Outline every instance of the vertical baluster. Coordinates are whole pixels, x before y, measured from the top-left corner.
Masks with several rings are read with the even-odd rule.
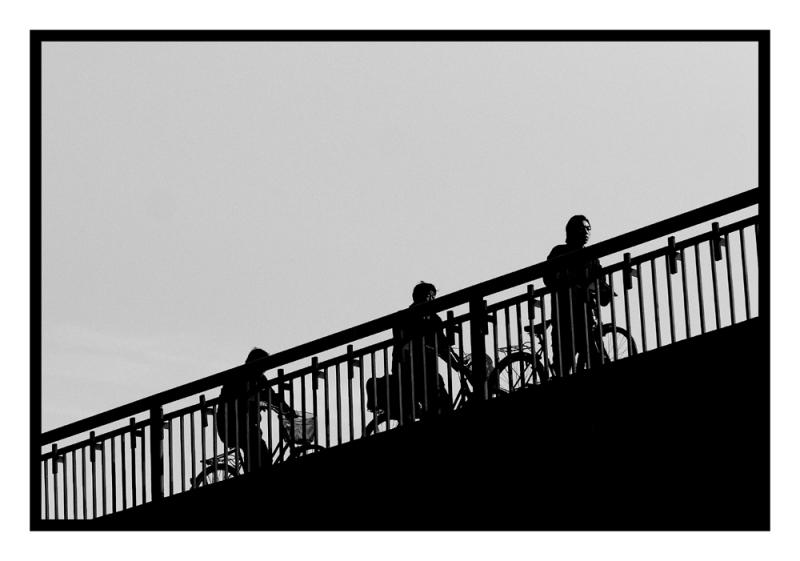
[[[729,234],[725,232],[724,236],[725,246],[725,255],[729,298],[730,312],[730,325],[736,324],[734,287],[733,283],[731,251],[730,245]]]
[[[376,429],[377,429],[377,417],[376,413],[378,409],[377,391],[376,380],[376,363],[375,350],[370,353],[371,374],[372,386],[372,400],[375,408],[372,413],[372,419]]]
[[[610,304],[611,310],[611,318],[612,346],[614,358],[614,361],[618,360],[617,324],[616,317],[616,299],[612,297]],[[613,273],[609,277],[609,288],[612,294],[614,293]],[[623,292],[625,292],[625,288],[623,285]]]
[[[318,385],[318,357],[312,357],[312,395],[313,413],[315,425],[314,438],[314,444],[315,446],[319,445],[318,409],[318,399],[317,395]]]
[[[110,445],[111,447],[111,478],[112,482],[111,491],[112,491],[111,506],[112,513],[117,512],[117,488],[116,465],[116,449],[115,445],[116,437],[112,437]]]
[[[555,328],[554,331],[557,351],[553,353],[559,355],[553,357],[555,363],[558,367],[558,373],[559,377],[565,377],[564,366],[563,347],[561,339],[561,334],[563,327],[561,322],[560,309],[560,299],[556,293],[553,294],[556,294],[553,300],[555,307],[555,320],[553,324]]]
[[[121,473],[122,510],[127,510],[127,479],[126,444],[125,431],[120,436]]]
[[[654,302],[655,331],[656,335],[656,348],[660,348],[662,346],[661,331],[658,294],[657,271],[657,258],[653,258],[650,262],[651,273]]]
[[[132,505],[133,507],[137,506],[136,468],[136,453],[135,455],[136,445],[135,420],[132,416],[129,420],[130,434],[130,443],[131,465],[131,477],[132,499]]]
[[[454,398],[452,388],[452,362],[450,348],[454,344],[455,335],[453,327],[454,319],[454,312],[451,310],[447,312],[447,327],[446,336],[449,347],[447,350],[448,361],[447,359],[447,386],[448,394],[452,400]]]
[[[97,497],[96,474],[96,454],[95,431],[90,431],[90,442],[89,451],[91,470],[91,479],[92,501],[92,518],[97,518]]]
[[[493,354],[494,363],[497,364],[499,361],[499,328],[500,324],[497,315],[497,311],[493,311],[491,314],[492,334]],[[474,353],[472,357],[473,365],[478,358]],[[509,374],[509,387],[511,382],[511,378]]]
[[[329,404],[329,390],[328,373],[328,369],[326,366],[324,369],[324,402],[325,426],[326,444],[326,448],[330,448],[330,427]]]
[[[386,382],[386,408],[387,429],[390,425],[391,413],[391,403],[390,386],[389,379],[390,373],[388,355],[388,347],[383,348],[383,357],[384,375]],[[398,400],[399,402],[399,395]]]
[[[589,311],[588,304],[589,298],[588,273],[585,279],[586,283],[581,304],[581,312],[583,319],[583,343],[585,351],[584,354],[583,365],[584,373],[586,373],[592,368],[590,347],[589,320]]]
[[[571,371],[574,375],[577,370],[576,344],[575,327],[575,313],[573,301],[573,287],[569,286],[567,289],[568,299],[567,297],[568,305],[568,311],[570,334],[571,349],[570,356]]]
[[[411,410],[411,419],[412,423],[416,419],[417,413],[417,408],[415,386],[414,349],[413,340],[409,347],[410,380]]]
[[[702,270],[700,256],[700,244],[698,243],[693,246],[695,258],[697,280],[700,320],[701,334],[705,334],[706,332],[703,289],[702,278]]]
[[[74,449],[71,454],[72,462],[72,482],[73,514],[73,518],[77,520],[79,518],[78,515],[77,488],[78,490],[77,481],[77,463],[75,451]]]
[[[186,479],[186,470],[185,465],[186,461],[185,444],[185,429],[184,416],[182,413],[179,418],[179,430],[180,452],[181,483],[181,491],[185,493]]]
[[[57,455],[54,457],[53,468],[54,490],[54,509],[55,519],[58,520],[59,518],[59,494],[58,475],[59,471],[58,466],[59,463],[65,463],[65,460]],[[54,444],[54,452],[58,452],[56,450]],[[64,515],[63,519],[66,519],[66,515]],[[66,505],[64,505],[65,511],[66,509]]]
[[[163,410],[161,406],[155,406],[150,409],[149,414],[150,456],[150,478],[151,500],[156,502],[164,497],[163,465],[164,461],[163,444]]]
[[[512,345],[511,337],[510,320],[510,307],[503,308],[505,323],[504,321],[505,332],[505,336],[507,352],[510,353]],[[514,382],[512,372],[513,369],[510,366],[508,370],[509,374],[509,394],[513,391]],[[497,365],[497,359],[494,364]]]
[[[52,462],[48,459],[45,459],[43,464],[44,468],[44,519],[47,520],[50,518],[49,497],[50,499],[49,488],[50,470],[48,470]]]
[[[714,301],[714,308],[716,325],[716,329],[721,329],[721,323],[719,301],[719,296],[717,274],[717,269],[716,265],[717,257],[715,248],[716,244],[713,238],[709,243],[710,263],[712,275],[712,282]]]
[[[273,463],[273,458],[274,454],[273,443],[272,414],[273,409],[272,396],[274,391],[272,386],[268,384],[266,393],[267,409],[267,446],[270,452],[270,456],[269,461],[271,466]],[[228,431],[227,416],[227,403],[223,403],[223,417],[226,421],[225,430]],[[226,469],[223,477],[224,481],[228,479],[228,471]],[[274,387],[278,387],[278,391],[280,391],[278,384]],[[280,415],[278,421],[281,422]],[[228,447],[226,444],[226,452]]]
[[[103,489],[103,517],[108,513],[108,484],[106,478],[106,472],[108,471],[108,467],[106,459],[106,438],[103,442],[103,446],[100,449],[100,464],[102,477],[101,478],[101,485]]]
[[[140,452],[141,466],[141,480],[142,504],[146,503],[147,478],[146,467],[146,446],[147,444],[145,440],[145,427],[143,426],[138,430],[142,440]]]
[[[535,319],[535,298],[533,294],[533,284],[527,284],[526,289],[527,299],[526,299],[528,315],[528,323],[527,328],[530,335],[530,342],[531,354],[534,358],[534,365],[532,365],[533,371],[531,384],[536,385],[536,377],[537,373],[536,362],[537,351],[536,346],[536,339],[534,331]],[[544,379],[540,379],[540,383],[544,382]],[[522,337],[519,342],[522,344]]]
[[[75,457],[75,450],[69,453],[72,458],[72,520],[78,520],[78,474]],[[69,518],[67,507],[67,464],[66,459],[68,455],[64,454],[64,514]]]
[[[604,350],[603,337],[603,325],[601,311],[601,288],[605,275],[601,275],[603,276],[593,279],[597,288],[597,296],[595,300],[595,310],[597,321],[596,320],[597,328],[597,343],[599,347],[599,358],[601,367],[605,362],[606,354]]]
[[[206,431],[208,423],[206,415],[206,403],[204,395],[202,393],[199,397],[200,428],[201,436],[200,434],[201,456],[201,465],[205,465],[207,457],[206,435],[207,431]],[[245,424],[249,426],[249,423]],[[249,461],[249,455],[248,457],[248,463]]]
[[[63,454],[63,469],[62,473],[63,481],[63,504],[64,520],[69,519],[68,483],[68,466],[67,455],[70,454],[74,455],[74,451],[70,452],[65,451]],[[73,518],[77,519],[76,513],[73,513]],[[74,489],[73,492],[74,495]]]
[[[262,458],[262,460],[269,462],[269,465],[272,465],[272,407],[272,395],[274,391],[272,385],[268,381],[264,391],[266,394],[265,400],[267,404],[267,410],[265,415],[267,424],[267,448],[270,454],[268,458]],[[227,410],[225,402],[222,402],[222,418],[226,420],[225,430],[227,431]],[[222,477],[224,480],[228,479],[228,470],[226,470]],[[226,444],[223,451],[227,453],[228,447]],[[258,443],[259,451],[261,448],[261,442]],[[280,422],[280,417],[277,421]],[[260,452],[258,457],[261,457]]]
[[[747,266],[747,261],[745,245],[744,228],[738,230],[739,236],[742,264],[742,271],[744,287],[745,311],[747,320],[751,319],[751,313],[749,293],[748,273]]]
[[[256,465],[257,469],[261,469],[264,465],[266,458],[264,458],[262,442],[263,438],[260,428],[262,417],[262,388],[259,384],[256,388],[254,397],[253,410],[255,417],[253,421],[255,432],[256,430],[255,442],[257,450],[256,455]],[[216,426],[212,432],[213,451],[212,452],[214,460],[216,463],[217,453],[217,449]],[[217,482],[217,469],[214,470],[213,483]],[[215,426],[216,415],[214,411],[212,422]],[[270,418],[270,414],[267,410],[267,421],[269,424]],[[216,404],[212,407],[216,408]]]
[[[169,451],[168,464],[168,470],[169,484],[170,496],[174,495],[174,476],[173,471],[174,455],[172,425],[172,419],[166,420],[166,425],[168,437],[168,447]]]
[[[304,443],[308,441],[307,426],[306,419],[307,415],[306,396],[306,384],[308,376],[304,375],[300,377],[301,387],[301,413],[303,422],[302,425],[302,435]],[[363,410],[363,398],[362,400],[362,412]],[[362,399],[363,397],[363,389],[362,391]]]
[[[52,467],[54,490],[54,519],[58,520],[59,516],[58,501],[59,492],[58,494],[58,461],[59,463],[57,444],[53,443],[52,446]]]
[[[347,345],[347,374],[348,378],[347,382],[348,386],[348,413],[349,435],[349,441],[354,441],[354,417],[353,394],[354,362],[353,349],[353,345]]]
[[[341,408],[341,391],[340,384],[341,386],[340,369],[340,364],[338,361],[335,366],[336,386],[336,403],[337,425],[337,445],[342,444]]]
[[[428,407],[428,370],[426,362],[427,352],[427,346],[426,348],[427,338],[424,334],[421,339],[422,344],[421,349],[422,384],[423,402],[423,411],[427,413]]]
[[[295,378],[291,378],[286,384],[288,385],[290,398],[289,401],[290,406],[293,411],[297,411],[295,396]]]
[[[253,422],[253,397],[250,393],[250,389],[248,389],[240,406],[244,408],[243,417],[244,415],[244,442],[239,444],[247,450],[246,458],[243,459],[245,464],[244,470],[247,474],[253,472],[252,458],[254,450],[251,445],[253,442],[253,435],[251,433]],[[205,432],[204,430],[201,441],[203,448],[203,462],[205,462]],[[203,418],[205,421],[205,416],[203,412]]]
[[[668,315],[670,330],[670,343],[674,343],[676,339],[675,332],[673,297],[672,277],[677,271],[677,265],[675,257],[675,236],[669,236],[668,254],[665,260],[666,268],[665,272],[668,295]]]
[[[458,323],[456,331],[458,337],[459,345],[459,358],[460,364],[464,365],[464,343],[462,323]],[[461,379],[459,383],[463,383],[463,379]],[[402,409],[401,414],[402,416]]]
[[[297,410],[296,409],[294,389],[294,379],[286,380],[285,372],[279,368],[276,398],[281,402],[277,405],[278,415],[278,419],[277,432],[275,436],[276,440],[276,455],[274,458],[274,463],[283,462],[288,459],[288,454],[291,443],[291,435],[294,431],[294,425],[296,421]],[[288,392],[288,402],[286,396],[286,392]]]
[[[690,307],[689,302],[687,277],[686,268],[686,260],[684,250],[682,247],[679,251],[680,256],[682,285],[685,328],[686,337],[687,339],[691,337]]]
[[[636,267],[637,287],[640,321],[642,348],[645,353],[647,350],[646,325],[645,305],[643,297],[643,285],[642,278],[641,263],[637,263]]]
[[[239,465],[240,457],[241,444],[239,440],[239,409],[240,405],[238,396],[233,398],[232,402],[233,408],[234,440],[234,451],[236,459],[235,462],[236,466],[234,471],[237,477],[239,474],[239,469],[245,467]],[[278,381],[279,395],[282,395],[282,370],[278,370]],[[194,465],[194,431],[192,430],[192,460]],[[195,425],[192,422],[192,428],[193,430]],[[192,413],[192,421],[194,416]]]
[[[520,302],[515,304],[517,335],[517,343],[521,351],[523,344],[522,326],[521,307]],[[525,376],[524,365],[520,365],[521,379],[521,387],[526,387]],[[532,372],[532,383],[535,383],[535,367],[531,364]]]
[[[81,478],[82,500],[82,507],[83,519],[88,519],[88,502],[87,498],[88,488],[86,483],[87,479],[86,468],[87,463],[86,452],[86,447],[84,446],[80,448],[81,452]]]
[[[191,480],[195,481],[197,476],[196,465],[196,446],[195,423],[195,416],[194,411],[190,411],[189,414],[190,438],[190,450],[191,472]],[[238,451],[238,425],[237,428],[236,448]]]
[[[284,440],[285,429],[283,429],[284,423],[288,421],[290,427],[292,424],[292,418],[286,419],[285,420],[283,411],[279,415],[279,423],[277,443],[279,449],[281,450],[277,459],[282,462],[284,458],[284,451],[287,443]],[[287,385],[284,379],[285,374],[284,369],[278,369],[278,395],[281,396],[283,402],[285,402],[284,392]],[[292,414],[295,410],[293,382],[288,384],[289,392],[289,406],[291,410],[290,414]],[[280,406],[282,411],[284,407]]]
[[[631,325],[631,309],[630,296],[628,293],[628,288],[623,288],[623,301],[625,304],[625,327],[628,331],[628,356],[631,356],[633,354],[633,350],[631,347],[631,337],[633,337],[633,329]],[[614,300],[613,291],[612,293],[611,299]],[[609,277],[613,276],[613,272],[610,276]]]
[[[106,473],[107,469],[106,465],[105,442],[106,442],[105,438],[101,444],[100,452],[101,478],[102,504],[102,514],[105,516],[107,513],[107,482]]]
[[[438,393],[439,383],[438,376],[439,378],[439,368],[438,364],[439,350],[439,336],[438,332],[434,332],[431,336],[433,340],[434,352],[434,363],[433,374],[436,379],[436,383],[432,385],[437,389],[437,393],[433,397],[434,402],[436,405],[434,411],[436,413],[438,413],[438,401],[439,397]]]
[[[539,302],[542,313],[542,340],[545,374],[549,380],[551,365],[549,355],[549,347],[551,343],[548,339],[547,328],[547,317],[545,299],[543,294],[539,298]],[[534,335],[532,331],[532,340]],[[551,309],[551,315],[553,312]]]

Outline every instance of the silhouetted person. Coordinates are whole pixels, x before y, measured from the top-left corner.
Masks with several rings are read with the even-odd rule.
[[[451,352],[449,344],[443,330],[442,319],[436,314],[414,315],[394,330],[394,337],[400,341],[393,349],[392,372],[401,376],[403,391],[403,415],[407,420],[412,420],[411,382],[414,382],[414,401],[421,405],[417,410],[422,418],[428,413],[436,413],[452,409],[452,402],[442,375],[437,373],[437,357],[447,361],[450,357],[452,367],[456,370],[460,369],[455,354]],[[413,288],[411,308],[435,300],[436,288],[432,283],[420,282]],[[425,402],[427,392],[427,408]]]
[[[267,389],[267,379],[261,366],[253,364],[243,377],[238,377],[222,385],[220,396],[220,402],[216,414],[217,432],[221,441],[228,447],[242,449],[245,471],[271,465],[271,451],[262,437],[260,406],[268,403],[277,411],[289,412],[291,409],[281,396],[271,388]],[[255,348],[247,355],[246,365],[270,355],[261,348]]]
[[[589,343],[588,355],[592,366],[600,364],[602,355],[603,360],[608,360],[598,333],[599,320],[597,305],[598,293],[596,281],[600,282],[599,293],[600,303],[603,307],[611,301],[611,289],[601,275],[601,266],[597,258],[573,264],[564,269],[545,275],[544,280],[546,285],[555,289],[551,298],[551,314],[554,324],[552,339],[553,353],[552,362],[559,375],[565,375],[572,367],[574,358],[577,365],[585,364],[587,353],[587,328]],[[554,247],[548,256],[548,260],[575,252],[583,248],[590,238],[591,226],[587,218],[581,214],[570,217],[566,225],[566,243]]]

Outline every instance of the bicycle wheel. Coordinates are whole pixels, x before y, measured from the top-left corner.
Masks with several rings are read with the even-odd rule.
[[[374,418],[368,422],[365,428],[364,434],[368,436],[372,434],[386,432],[394,428],[400,424],[396,419],[388,419],[385,412],[381,410],[382,411],[377,412]]]
[[[301,445],[296,445],[291,448],[290,457],[300,457],[312,454],[325,449],[325,447],[320,445],[316,445],[312,443]]]
[[[635,341],[631,334],[624,328],[618,326],[614,328],[613,324],[609,323],[602,326],[603,338],[603,344],[607,354],[612,360],[616,360],[635,355],[639,352],[638,351]],[[616,356],[614,343],[616,338]]]
[[[532,354],[522,351],[517,351],[509,354],[499,361],[494,371],[489,375],[490,383],[490,390],[494,393],[508,393],[529,385],[540,384],[543,379],[543,366],[537,362]]]
[[[239,475],[237,471],[231,466],[226,463],[221,463],[205,467],[201,473],[196,476],[191,485],[192,488],[197,488],[215,483],[215,477],[217,482],[225,480],[226,476],[230,479]]]

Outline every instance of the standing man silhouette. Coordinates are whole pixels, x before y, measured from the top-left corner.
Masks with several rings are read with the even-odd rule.
[[[455,370],[460,368],[457,357],[452,352],[444,332],[441,319],[436,313],[413,316],[394,329],[394,337],[398,342],[394,347],[392,361],[393,374],[398,374],[402,377],[403,391],[403,414],[409,420],[413,420],[412,403],[417,410],[421,409],[423,418],[427,413],[436,413],[452,409],[452,400],[447,390],[442,375],[437,372],[437,358],[447,361],[449,357]],[[413,288],[410,309],[434,300],[436,296],[435,285],[422,281]],[[411,390],[412,380],[414,385],[413,400]]]
[[[602,358],[607,360],[598,331],[599,321],[597,306],[598,295],[602,306],[607,306],[611,299],[611,291],[609,286],[601,275],[602,268],[598,259],[594,258],[573,264],[544,276],[545,285],[554,289],[551,298],[551,312],[554,326],[553,335],[553,364],[559,376],[564,376],[571,368],[573,364],[586,366],[587,355],[591,365],[600,364]],[[555,246],[548,256],[548,260],[576,252],[584,248],[590,239],[591,227],[589,220],[583,215],[574,215],[566,223],[566,243]],[[587,353],[587,336],[589,341],[589,345]]]

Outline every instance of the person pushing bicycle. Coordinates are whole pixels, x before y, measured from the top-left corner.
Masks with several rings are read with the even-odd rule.
[[[261,409],[269,402],[274,409],[288,415],[294,412],[279,393],[266,386],[267,380],[262,367],[254,363],[270,355],[261,348],[253,348],[246,358],[245,365],[250,365],[247,373],[242,377],[237,377],[222,385],[220,396],[221,401],[216,413],[216,425],[219,438],[228,447],[242,449],[245,471],[272,464],[272,452],[262,437],[261,422]]]
[[[580,357],[576,364],[586,363],[587,357],[592,364],[600,364],[601,359],[608,359],[599,336],[598,297],[600,305],[605,306],[610,303],[612,295],[610,287],[601,274],[602,269],[598,258],[572,264],[566,268],[544,275],[544,284],[554,289],[551,298],[551,311],[554,325],[553,342],[553,364],[559,376],[565,375],[570,369],[576,356]],[[570,217],[566,225],[566,243],[554,246],[547,258],[549,260],[575,252],[585,247],[589,240],[591,232],[591,224],[583,214]],[[589,341],[588,354],[586,344],[587,336]]]
[[[412,316],[394,329],[394,337],[398,342],[393,349],[392,364],[392,375],[401,375],[403,388],[404,417],[412,418],[412,403],[420,404],[419,417],[452,410],[452,400],[441,374],[437,373],[437,360],[451,361],[453,367],[457,372],[461,367],[455,354],[452,350],[443,329],[442,320],[436,313]],[[413,303],[408,307],[413,308],[436,299],[436,289],[433,284],[422,281],[414,287],[412,294]],[[412,402],[412,381],[414,398]]]

